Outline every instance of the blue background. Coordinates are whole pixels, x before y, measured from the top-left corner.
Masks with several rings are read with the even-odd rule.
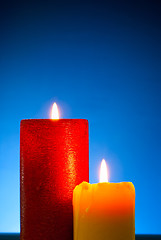
[[[98,171],[102,158],[106,159],[109,170],[109,180],[114,182],[121,181],[132,181],[136,189],[136,233],[161,234],[160,220],[161,212],[161,119],[161,5],[160,1],[75,1],[15,1],[1,0],[0,15],[0,232],[19,232],[19,128],[21,119],[30,118],[49,118],[52,102],[58,102],[62,118],[85,118],[89,120],[90,130],[90,183],[98,182]]]

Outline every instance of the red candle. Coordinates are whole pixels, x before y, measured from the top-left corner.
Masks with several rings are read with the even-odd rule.
[[[72,200],[73,189],[83,181],[89,181],[89,159],[88,126],[88,121],[83,119],[59,119],[57,120],[50,119],[22,120],[20,128],[20,194],[21,230],[21,240],[71,240],[73,231],[72,227],[73,223]]]

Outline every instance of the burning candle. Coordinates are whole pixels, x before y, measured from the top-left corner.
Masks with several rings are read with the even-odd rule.
[[[103,159],[101,166],[101,171],[100,176],[101,182],[97,184],[90,184],[86,182],[83,182],[74,189],[73,196],[74,232],[74,240],[103,240],[107,239],[112,240],[135,240],[135,192],[133,184],[131,182],[113,183],[106,182],[108,181],[106,165],[105,161]]]
[[[21,223],[21,240],[46,240],[59,239],[72,240],[73,230],[72,192],[75,186],[83,181],[89,181],[89,155],[88,132],[88,121],[83,119],[58,119],[58,113],[56,104],[53,105],[52,119],[38,119],[22,120],[20,128],[20,201]]]

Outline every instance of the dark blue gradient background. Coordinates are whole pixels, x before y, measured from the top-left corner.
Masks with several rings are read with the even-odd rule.
[[[19,134],[20,120],[27,118],[48,118],[52,103],[56,101],[59,105],[62,118],[88,118],[90,127],[90,183],[98,182],[98,171],[101,160],[105,158],[108,164],[110,176],[110,181],[132,181],[136,189],[136,233],[150,234],[161,234],[161,223],[160,219],[161,213],[161,1],[155,1],[77,1],[15,1],[1,0],[0,7],[0,232],[19,232]]]

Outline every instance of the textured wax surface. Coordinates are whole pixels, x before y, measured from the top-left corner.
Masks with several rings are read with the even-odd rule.
[[[71,240],[73,231],[72,224],[73,226],[72,199],[73,189],[83,181],[89,181],[89,158],[88,121],[80,119],[73,119],[45,120],[22,120],[20,130],[20,193],[21,215],[21,240]]]

